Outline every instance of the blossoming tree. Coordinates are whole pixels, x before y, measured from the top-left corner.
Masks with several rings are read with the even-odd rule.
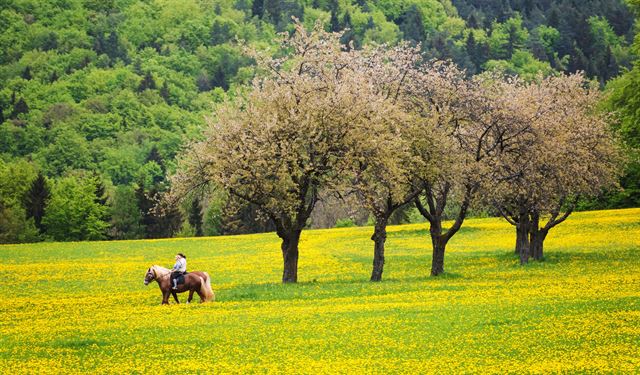
[[[297,282],[300,236],[318,199],[320,188],[330,189],[341,177],[345,168],[347,151],[354,141],[352,129],[363,129],[368,123],[383,123],[385,99],[357,73],[359,64],[356,51],[346,51],[340,43],[338,34],[326,33],[319,24],[312,32],[307,32],[299,22],[293,35],[283,37],[282,51],[287,57],[275,58],[252,52],[264,74],[255,80],[249,92],[222,106],[211,121],[204,140],[192,146],[182,162],[182,169],[174,179],[176,189],[192,187],[202,183],[213,182],[235,196],[253,204],[274,223],[277,234],[280,238],[284,266],[282,282]]]
[[[610,130],[606,115],[598,111],[596,107],[601,100],[599,91],[588,86],[581,74],[567,76],[549,77],[532,83],[514,82],[505,93],[514,105],[513,110],[528,118],[528,127],[517,142],[512,145],[513,152],[501,154],[493,168],[494,178],[489,181],[487,193],[504,218],[517,228],[516,252],[522,264],[526,264],[531,256],[538,261],[543,258],[543,244],[550,230],[562,222],[573,212],[580,197],[598,194],[605,189],[614,187],[619,177],[622,160],[620,149]],[[514,124],[506,122],[506,127]]]

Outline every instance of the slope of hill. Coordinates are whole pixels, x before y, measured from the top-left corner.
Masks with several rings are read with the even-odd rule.
[[[577,213],[552,232],[548,240],[546,261],[520,267],[513,253],[514,231],[510,225],[495,219],[471,219],[452,242],[444,264],[448,273],[438,278],[429,278],[430,249],[425,224],[390,227],[384,282],[368,282],[372,256],[371,227],[305,231],[301,246],[300,285],[280,285],[281,257],[276,234],[159,240],[77,243],[55,243],[0,246],[0,254],[4,260],[0,273],[7,294],[0,302],[2,315],[0,342],[0,367],[12,373],[65,372],[151,372],[175,370],[182,372],[392,373],[611,372],[640,372],[640,309],[640,209]],[[154,283],[145,288],[142,282],[147,268],[154,264],[169,266],[176,251],[187,253],[189,269],[209,271],[218,301],[202,305],[160,305],[161,295]]]

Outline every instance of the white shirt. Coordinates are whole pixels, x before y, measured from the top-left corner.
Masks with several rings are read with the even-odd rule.
[[[186,272],[186,259],[181,257],[176,261],[176,262],[174,266],[173,267],[172,271],[180,272],[182,273]]]

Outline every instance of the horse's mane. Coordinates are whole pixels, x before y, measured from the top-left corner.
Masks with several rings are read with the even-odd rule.
[[[154,265],[150,268],[154,270],[155,270],[156,273],[158,277],[163,277],[171,272],[170,270],[161,266],[155,265]]]

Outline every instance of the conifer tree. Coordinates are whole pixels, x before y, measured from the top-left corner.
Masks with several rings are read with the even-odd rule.
[[[559,27],[560,23],[560,18],[559,9],[554,5],[549,13],[548,20],[548,25],[557,29]]]
[[[264,10],[264,0],[253,0],[252,9],[252,16],[261,18],[263,16]]]
[[[140,58],[136,58],[133,63],[133,70],[136,74],[140,76],[143,75],[142,65],[141,60]]]
[[[138,92],[143,92],[144,90],[151,89],[156,89],[156,84],[154,78],[148,70],[145,74],[145,75],[138,88]]]
[[[228,90],[229,86],[226,81],[225,76],[224,68],[223,67],[219,65],[216,69],[213,77],[211,80],[211,85],[214,87],[220,87],[225,90]]]
[[[203,92],[211,90],[212,86],[211,85],[211,81],[209,75],[205,70],[201,71],[196,80],[197,87],[200,92]]]
[[[468,18],[467,20],[467,24],[469,28],[475,29],[479,28],[479,23],[477,17],[475,13],[471,13]]]
[[[189,215],[189,223],[195,231],[195,237],[199,237],[203,236],[203,231],[202,224],[203,226],[202,209],[200,201],[197,197],[192,200]]]
[[[108,196],[106,192],[106,188],[102,179],[97,172],[94,172],[93,178],[95,182],[95,190],[94,194],[95,196],[94,201],[96,204],[106,208],[107,206]],[[109,210],[105,208],[104,212],[104,216],[102,218],[103,221],[108,222],[111,220],[111,214]]]
[[[170,96],[169,91],[167,80],[165,80],[160,90],[160,95],[164,100],[166,103],[170,105],[171,104],[170,100]]]
[[[163,175],[166,171],[166,166],[165,166],[163,157],[160,154],[156,146],[154,145],[150,151],[148,156],[146,160],[147,162],[152,161],[158,164],[159,165],[163,173]],[[154,181],[154,184],[159,182],[161,181]]]
[[[619,69],[615,57],[612,52],[611,46],[607,46],[607,47],[598,68],[599,71],[598,74],[601,78],[602,83],[606,83],[609,79],[613,78],[618,75]]]
[[[367,30],[376,28],[375,27],[375,23],[372,16],[369,16],[366,27]]]
[[[350,44],[353,42],[355,48],[359,48],[359,44],[358,46],[355,39],[355,34],[352,28],[351,17],[348,11],[344,14],[342,25],[342,29],[345,30],[341,38],[341,43],[345,45],[349,49]]]
[[[105,53],[112,59],[112,63],[119,58],[125,61],[127,56],[126,54],[126,50],[123,49],[120,44],[120,38],[115,30],[110,33],[108,38],[105,43],[104,49],[104,53]]]
[[[34,218],[35,227],[42,233],[46,232],[42,222],[42,218],[44,217],[47,201],[50,197],[50,191],[45,178],[41,172],[39,172],[37,177],[32,183],[30,188],[25,197],[24,203],[27,219]]]
[[[472,61],[476,68],[478,68],[479,67],[481,63],[478,54],[478,48],[473,31],[471,31],[468,36],[466,43],[467,54],[468,54],[471,61]]]
[[[349,12],[350,11],[346,11],[344,16],[343,19],[342,25],[343,29],[350,28],[352,27],[351,16]]]
[[[340,22],[338,16],[338,12],[337,8],[331,10],[330,25],[330,31],[335,32],[341,31],[341,27]]]
[[[32,78],[32,76],[31,71],[29,66],[27,66],[24,70],[21,76],[23,79],[27,80],[31,80]]]
[[[97,173],[94,173],[95,185],[96,186],[95,193],[95,197],[94,201],[98,204],[105,206],[107,203],[108,197],[106,193],[106,189],[104,184],[102,180]]]
[[[10,118],[15,119],[20,114],[25,114],[29,112],[29,108],[25,100],[21,97],[14,105],[14,109],[10,117]]]
[[[147,194],[144,187],[144,183],[141,181],[136,189],[135,194],[139,211],[141,215],[141,226],[145,233],[145,238],[151,238],[148,231],[155,223],[155,219],[153,214],[151,211],[154,206],[152,199]]]
[[[404,39],[412,41],[416,43],[422,43],[425,39],[425,33],[421,9],[417,7],[417,5],[413,4],[406,10],[400,18],[400,22],[399,26],[404,35]]]
[[[277,26],[281,19],[281,15],[282,11],[281,7],[280,0],[263,0],[263,18],[267,13],[271,19],[272,23]]]

